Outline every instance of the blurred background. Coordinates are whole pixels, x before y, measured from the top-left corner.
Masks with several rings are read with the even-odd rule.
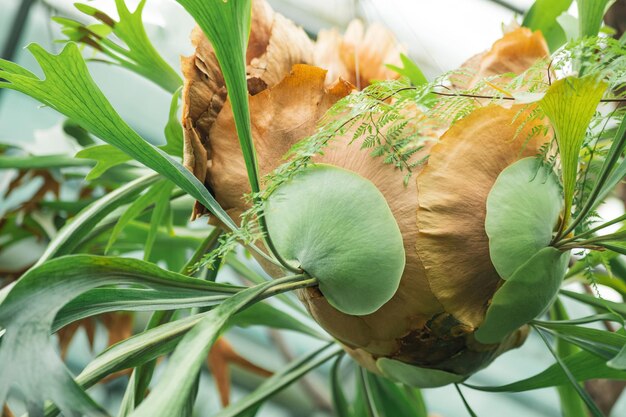
[[[335,27],[344,28],[352,18],[381,22],[393,31],[429,78],[457,67],[471,56],[488,48],[502,33],[502,27],[525,13],[532,4],[530,0],[269,0],[274,9],[302,25],[313,37],[320,28]],[[0,0],[0,51],[2,58],[14,61],[40,75],[37,65],[24,47],[34,41],[49,50],[58,51],[62,45],[54,41],[62,38],[57,25],[49,20],[54,15],[85,19],[73,6],[73,0]],[[167,117],[171,97],[158,87],[132,73],[117,67],[92,62],[88,64],[96,81],[122,117],[144,137],[156,144],[163,143],[162,127]],[[38,154],[59,153],[62,146],[71,146],[60,128],[63,118],[29,98],[9,90],[0,90],[0,142],[17,143],[35,150]],[[278,369],[291,357],[308,351],[321,343],[305,336],[287,332],[276,333],[253,328],[230,331],[228,339],[242,355],[269,369]],[[144,13],[148,33],[158,50],[177,69],[180,55],[188,55],[192,52],[188,37],[194,22],[174,0],[148,0]],[[551,389],[519,394],[490,394],[464,389],[468,401],[480,417],[521,416],[537,416],[556,417],[560,415],[556,391]],[[258,415],[272,417],[331,416],[326,367],[307,379],[306,384],[298,384],[279,395],[262,409]],[[490,367],[471,378],[470,382],[479,385],[498,385],[531,376],[552,364],[553,360],[541,342],[532,336],[522,348],[503,355]],[[453,387],[425,390],[425,397],[431,412],[443,417],[466,416],[467,412]],[[37,259],[46,243],[31,241],[11,251],[0,251],[0,269],[18,268]],[[205,416],[218,407],[219,400],[209,373],[204,371],[195,415]],[[113,410],[120,401],[127,378],[123,377],[90,390],[93,396]],[[83,331],[72,342],[68,356],[72,370],[79,371],[93,356]],[[260,378],[233,367],[233,399],[242,396],[260,382]],[[88,3],[116,17],[114,0],[96,0]],[[94,352],[101,350],[107,344],[104,329],[98,328]],[[626,415],[626,399],[620,398],[611,415],[615,417]],[[234,280],[235,271],[224,267],[220,280]],[[572,315],[585,313],[572,306]],[[138,1],[126,0],[132,10]],[[0,171],[0,192],[4,185]],[[3,203],[0,196],[0,218]],[[138,318],[137,329],[142,326]]]

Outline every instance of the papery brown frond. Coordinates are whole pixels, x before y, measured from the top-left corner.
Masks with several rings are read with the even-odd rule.
[[[183,96],[184,157],[184,165],[200,180],[208,186],[207,175],[207,167],[210,157],[208,148],[211,140],[211,130],[216,119],[227,101],[227,94],[222,74],[214,51],[210,43],[198,26],[193,31],[191,37],[195,50],[194,54],[181,60],[182,69],[185,80]],[[313,54],[313,44],[303,30],[287,19],[273,11],[265,1],[255,0],[253,5],[250,37],[246,56],[249,93],[253,96],[281,81],[289,72],[294,64],[311,63]],[[205,209],[196,205],[193,217],[206,213]]]
[[[216,384],[222,406],[225,407],[229,405],[230,401],[230,394],[231,382],[229,365],[234,365],[262,377],[271,377],[273,373],[255,364],[238,354],[231,345],[224,337],[220,337],[213,345],[210,351],[207,359],[208,365]]]
[[[319,32],[315,46],[314,64],[328,70],[327,82],[332,82],[341,77],[361,89],[366,87],[374,80],[396,79],[400,75],[385,66],[386,64],[401,65],[400,54],[407,51],[400,45],[392,32],[380,24],[374,23],[366,28],[361,21],[355,20],[350,23],[343,36],[335,29],[323,30]]]
[[[471,74],[469,78],[464,76],[454,78],[455,87],[462,89],[472,88],[481,80],[488,77],[510,73],[519,75],[541,60],[547,59],[550,55],[547,43],[540,31],[533,31],[524,27],[519,27],[505,34],[493,44],[490,50],[474,56],[465,62],[461,68],[467,69]]]

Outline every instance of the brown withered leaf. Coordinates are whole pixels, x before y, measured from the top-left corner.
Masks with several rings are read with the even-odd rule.
[[[3,407],[1,416],[2,415],[4,417],[15,417],[14,415],[6,404]]]
[[[192,32],[191,39],[195,49],[195,54],[181,60],[182,69],[185,80],[183,95],[183,114],[182,121],[185,132],[184,149],[184,165],[201,181],[205,181],[208,156],[208,144],[211,139],[209,135],[214,122],[227,100],[227,94],[223,77],[212,46],[198,26]],[[313,44],[303,30],[292,22],[273,11],[264,0],[254,0],[253,4],[250,37],[246,56],[247,64],[248,88],[250,94],[254,95],[276,84],[288,74],[294,64],[312,63]],[[194,217],[207,212],[203,207],[196,205]]]
[[[273,373],[251,362],[237,353],[232,346],[224,337],[220,337],[211,348],[207,360],[208,366],[211,371],[217,387],[221,403],[223,407],[228,406],[230,401],[230,391],[231,383],[229,366],[234,365],[257,375],[264,377],[271,377]]]
[[[61,354],[61,358],[65,358],[68,348],[76,333],[81,327],[85,330],[88,340],[90,348],[93,349],[94,340],[95,336],[96,320],[100,320],[106,329],[108,334],[108,338],[107,347],[126,339],[132,336],[133,318],[132,314],[121,312],[111,312],[92,317],[88,317],[74,322],[64,327],[57,332]]]
[[[503,169],[520,158],[537,155],[538,150],[547,138],[539,135],[526,142],[537,121],[526,123],[516,136],[516,131],[527,118],[524,113],[515,118],[521,107],[513,106],[510,110],[493,105],[477,110],[451,127],[442,137],[439,143],[432,148],[428,164],[417,178],[418,197],[417,224],[419,231],[416,248],[419,256],[423,262],[431,289],[447,311],[466,324],[475,328],[482,322],[487,304],[501,281],[489,258],[488,239],[485,232],[486,198],[497,177]]]
[[[399,74],[387,68],[385,64],[401,65],[400,54],[407,51],[400,45],[392,32],[378,23],[371,24],[366,28],[360,20],[352,20],[342,37],[336,29],[321,30],[318,35],[315,46],[314,59],[314,65],[328,70],[327,82],[331,83],[341,77],[359,88],[366,88],[373,80],[398,79]]]
[[[35,209],[40,201],[44,199],[48,193],[52,193],[55,197],[59,198],[60,188],[60,184],[50,171],[41,169],[36,169],[32,170],[20,170],[18,175],[9,185],[7,193],[10,193],[14,190],[22,185],[27,181],[32,181],[35,177],[40,177],[44,180],[41,186],[29,201],[22,204],[19,210],[26,212],[29,212]]]
[[[522,73],[539,61],[547,59],[550,55],[546,41],[540,31],[532,32],[529,28],[519,27],[505,34],[493,44],[490,50],[474,56],[465,62],[461,68],[467,69],[472,75],[468,77],[462,76],[454,77],[455,87],[463,89],[474,87],[478,81],[487,77],[510,73],[518,75]]]

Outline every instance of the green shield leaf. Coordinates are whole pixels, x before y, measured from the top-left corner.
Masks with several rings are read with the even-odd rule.
[[[497,343],[510,333],[533,319],[544,312],[555,299],[567,267],[570,252],[562,252],[552,247],[546,247],[538,252],[524,264],[497,290],[487,311],[484,321],[475,333],[476,340],[485,344]]]
[[[498,274],[505,280],[511,277],[518,268],[540,250],[548,246],[552,238],[553,230],[558,220],[562,205],[560,189],[556,175],[537,158],[524,158],[507,167],[498,177],[487,198],[487,209],[485,227],[489,240],[490,257]]]
[[[376,311],[393,296],[398,287],[405,263],[405,255],[401,233],[392,213],[380,191],[368,180],[352,172],[336,167],[320,164],[307,168],[276,190],[267,201],[265,212],[269,233],[279,252],[283,257],[319,280],[319,288],[332,306],[347,314],[362,315]]]

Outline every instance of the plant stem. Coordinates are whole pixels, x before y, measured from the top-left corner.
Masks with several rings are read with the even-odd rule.
[[[626,219],[626,214],[618,217],[606,223],[604,223],[594,228],[584,232],[578,235],[568,239],[562,240],[557,243],[557,247],[562,246],[560,245],[571,243],[575,241],[580,238],[588,236],[598,231],[615,224],[620,222]]]
[[[601,192],[606,182],[610,176],[626,145],[626,115],[621,123],[613,143],[609,152],[609,156],[605,161],[598,179],[590,195],[587,199],[583,207],[576,218],[572,222],[566,230],[559,234],[558,237],[567,236],[571,231],[575,230],[576,226],[586,217],[596,204],[596,199]]]

